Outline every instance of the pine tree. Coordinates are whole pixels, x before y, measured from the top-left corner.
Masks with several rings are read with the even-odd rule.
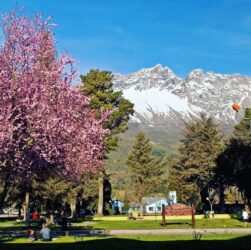
[[[107,136],[105,140],[105,149],[107,153],[111,151],[116,149],[118,145],[118,135],[126,131],[128,127],[127,128],[127,123],[130,117],[134,112],[133,107],[134,105],[128,100],[124,98],[121,91],[117,91],[113,90],[113,77],[112,73],[108,71],[91,70],[88,74],[81,76],[82,86],[83,91],[86,95],[90,97],[90,107],[95,110],[97,117],[99,117],[103,109],[107,109],[112,111],[112,112],[108,120],[103,127],[108,128],[111,132],[110,136]]]
[[[111,111],[110,117],[103,127],[109,129],[111,133],[106,137],[104,141],[105,147],[105,151],[104,158],[107,158],[107,153],[117,148],[119,139],[118,135],[123,132],[127,130],[127,123],[129,119],[130,115],[132,115],[134,111],[133,108],[133,104],[122,96],[122,91],[113,91],[113,76],[111,72],[107,71],[92,70],[87,74],[81,76],[81,80],[83,84],[81,87],[85,95],[90,96],[90,107],[95,110],[97,118],[99,117],[103,109],[107,109]],[[99,184],[99,195],[98,210],[98,214],[103,214],[104,206],[104,184],[107,184],[107,180],[105,170],[100,171]]]
[[[240,121],[240,123],[235,126],[234,129],[232,137],[232,139],[236,139],[243,142],[243,143],[247,145],[251,145],[251,108],[247,108],[246,110],[245,108],[245,114],[244,118]]]
[[[216,160],[218,156],[223,150],[223,144],[222,142],[223,138],[217,126],[213,121],[211,117],[207,118],[205,114],[201,114],[200,120],[195,120],[187,123],[184,133],[184,138],[181,140],[182,144],[180,148],[180,157],[178,163],[174,164],[172,173],[173,177],[173,186],[175,186],[175,175],[177,180],[176,187],[180,188],[182,183],[183,187],[183,200],[187,199],[187,202],[193,203],[198,202],[197,198],[199,193],[202,204],[206,202],[206,198],[209,194],[210,187],[212,187],[217,165]],[[190,189],[190,194],[186,192]]]
[[[245,110],[245,119],[242,119],[235,127],[231,137],[226,143],[226,147],[223,153],[219,156],[218,161],[218,177],[222,182],[225,188],[232,186],[237,186],[242,193],[243,198],[246,202],[250,204],[251,194],[251,184],[250,180],[251,170],[251,109],[249,108]]]
[[[200,193],[198,189],[198,188],[194,182],[188,182],[183,178],[181,178],[181,174],[184,170],[183,166],[179,165],[179,160],[169,159],[168,184],[168,190],[175,190],[177,194],[177,200],[182,203],[188,204],[190,205],[195,204],[197,203],[195,202],[200,200]]]
[[[152,147],[149,141],[143,132],[139,132],[136,136],[135,142],[128,156],[126,162],[131,172],[131,176],[133,185],[135,189],[136,196],[139,202],[144,195],[148,195],[154,192],[158,187],[161,183],[162,179],[161,179],[163,172],[163,168],[166,163],[162,158],[157,158],[153,156],[152,151]]]

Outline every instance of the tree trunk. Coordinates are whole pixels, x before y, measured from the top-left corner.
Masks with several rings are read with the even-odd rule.
[[[26,208],[25,204],[21,205],[23,206],[23,221],[26,221]]]
[[[142,201],[140,204],[140,208],[139,215],[140,213],[140,218],[143,218],[144,212],[144,204]]]
[[[102,172],[101,175],[99,177],[98,182],[99,188],[98,203],[98,209],[97,213],[100,217],[101,216],[103,215],[104,203],[104,178]]]
[[[50,223],[54,223],[54,210],[53,210],[50,215]]]
[[[202,208],[204,211],[206,207],[210,206],[210,205],[207,199],[205,199],[209,196],[209,192],[207,188],[204,188],[204,189],[200,191],[201,202],[203,206]]]
[[[22,220],[21,219],[22,214],[21,211],[22,206],[20,205],[18,205],[18,221]]]
[[[25,195],[24,211],[24,220],[26,224],[26,226],[29,226],[30,224],[30,218],[29,203],[30,196],[29,192],[26,192]]]
[[[72,201],[71,201],[70,205],[71,211],[71,218],[75,218],[76,216],[76,200]]]
[[[3,207],[5,202],[5,199],[9,190],[10,184],[10,173],[8,172],[5,178],[3,187],[3,191],[1,192],[0,199],[0,207]]]
[[[220,201],[220,212],[223,213],[224,213],[225,207],[224,209],[225,203],[225,201],[224,188],[222,184],[219,189]]]

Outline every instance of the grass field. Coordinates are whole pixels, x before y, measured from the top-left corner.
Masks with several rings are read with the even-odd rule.
[[[163,236],[153,235],[137,236],[131,235],[133,236],[125,236],[87,237],[81,242],[76,242],[75,237],[61,237],[52,242],[47,243],[41,242],[27,243],[27,239],[22,238],[18,239],[14,239],[2,238],[0,242],[0,249],[3,250],[74,250],[147,250],[149,249],[158,250],[169,250],[190,249],[197,250],[201,249],[203,250],[207,249],[224,250],[244,250],[250,249],[251,243],[251,236],[245,235],[202,235],[201,240],[193,240],[192,235],[173,235]]]
[[[216,234],[203,234],[201,240],[194,240],[192,234],[182,235],[160,235],[162,236],[148,234],[150,235],[110,236],[86,236],[82,242],[77,242],[75,237],[60,237],[54,241],[47,243],[38,241],[33,243],[28,243],[27,238],[8,238],[0,237],[0,250],[78,250],[109,250],[136,250],[147,249],[166,250],[191,249],[195,250],[204,249],[216,249],[223,250],[228,249],[232,250],[251,249],[251,235],[244,235],[224,234],[220,235]],[[191,220],[167,220],[167,224],[164,227],[160,225],[161,221],[160,220],[148,221],[141,220],[131,221],[95,221],[90,220],[76,223],[72,223],[72,229],[146,229],[191,228]],[[196,228],[243,228],[243,224],[240,220],[234,219],[202,219],[196,221]],[[25,230],[26,228],[23,222],[9,221],[2,221],[0,224],[0,231],[3,232],[7,230]],[[247,227],[251,227],[251,223],[249,223]],[[37,224],[33,224],[34,228]],[[36,229],[39,229],[38,225]]]
[[[81,227],[100,229],[147,229],[180,228],[192,228],[191,220],[167,220],[165,226],[162,226],[160,220],[150,221],[139,220],[133,221],[94,221],[78,223],[73,223],[72,226],[76,228],[83,228]],[[202,219],[196,221],[196,228],[236,228],[243,227],[243,222],[239,220],[235,219]],[[251,223],[248,223],[247,227],[251,227]]]
[[[191,220],[168,220],[168,218],[165,226],[161,226],[161,221],[159,220],[147,221],[149,220],[123,221],[84,221],[76,223],[71,223],[71,229],[147,229],[180,228],[192,228]],[[196,228],[238,228],[243,227],[243,222],[239,220],[235,219],[201,219],[196,221]],[[24,222],[8,221],[2,221],[0,224],[0,231],[11,230],[21,230],[26,228]],[[251,223],[248,223],[247,227],[251,228]],[[34,227],[38,224],[32,224]]]

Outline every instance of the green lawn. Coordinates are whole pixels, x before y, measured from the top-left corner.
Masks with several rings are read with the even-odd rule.
[[[78,223],[73,223],[72,226],[74,228],[82,228],[109,229],[147,229],[180,228],[191,228],[191,220],[167,220],[165,226],[161,226],[161,220],[149,221],[140,220],[132,221],[93,221]],[[235,219],[201,219],[196,221],[196,228],[236,228],[243,227],[243,222],[239,220]],[[251,223],[248,223],[247,227],[251,227]]]
[[[25,223],[23,222],[18,222],[14,220],[3,220],[5,221],[0,221],[0,228],[1,232],[3,230],[22,230],[26,229]],[[37,221],[36,223],[31,223],[31,226],[34,227],[38,226],[38,225]]]
[[[147,221],[149,220],[123,221],[85,221],[77,223],[72,223],[71,229],[130,229],[145,229],[182,228],[191,228],[191,220],[168,220],[168,217],[166,226],[161,226],[161,221],[159,220]],[[236,228],[243,227],[242,221],[235,219],[201,219],[196,221],[196,228]],[[0,222],[0,231],[11,230],[18,230],[25,229],[25,225],[23,222],[9,221]],[[251,223],[248,223],[247,227],[251,228]],[[33,226],[39,228],[38,225],[33,223]]]
[[[163,236],[153,235],[137,236],[132,235],[128,236],[86,237],[83,242],[76,242],[75,237],[61,237],[52,242],[47,243],[41,242],[27,243],[27,239],[22,238],[20,239],[2,239],[0,245],[0,250],[74,250],[140,250],[144,249],[146,250],[150,249],[163,250],[169,250],[190,249],[197,250],[201,249],[203,250],[207,249],[224,250],[244,250],[250,249],[251,243],[251,235],[202,235],[201,241],[194,241],[192,235],[169,235]]]
[[[111,250],[136,250],[147,249],[166,250],[191,249],[195,250],[204,249],[220,249],[218,250],[231,249],[235,250],[244,249],[251,249],[251,235],[244,235],[224,234],[220,235],[216,234],[202,235],[202,239],[198,241],[193,240],[193,235],[151,235],[112,236],[86,237],[83,242],[76,242],[75,237],[60,237],[55,241],[47,243],[38,241],[33,243],[28,243],[26,238],[21,238],[17,239],[13,238],[0,238],[0,250],[78,250]],[[72,224],[72,229],[141,229],[175,228],[191,228],[191,221],[189,220],[171,221],[167,220],[167,225],[163,227],[160,224],[160,220],[151,221],[138,220],[134,221],[86,221]],[[234,219],[202,219],[196,221],[196,228],[232,228],[243,227],[243,223],[241,221]],[[25,229],[24,222],[4,221],[0,223],[0,231]],[[251,228],[251,223],[247,226]]]

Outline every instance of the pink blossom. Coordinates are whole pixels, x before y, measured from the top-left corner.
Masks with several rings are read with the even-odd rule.
[[[102,118],[97,120],[93,111],[87,108],[88,98],[82,94],[79,90],[71,85],[75,75],[75,71],[72,65],[74,61],[66,53],[57,59],[55,47],[55,42],[51,32],[51,25],[48,18],[44,23],[41,15],[37,15],[32,19],[22,16],[17,16],[15,12],[3,17],[3,28],[5,39],[3,45],[0,49],[0,161],[1,165],[0,171],[13,178],[17,175],[22,176],[29,182],[33,176],[46,173],[47,177],[51,171],[56,171],[64,175],[79,179],[86,170],[94,172],[102,167],[103,139],[109,132],[101,127],[109,114],[104,112]]]

